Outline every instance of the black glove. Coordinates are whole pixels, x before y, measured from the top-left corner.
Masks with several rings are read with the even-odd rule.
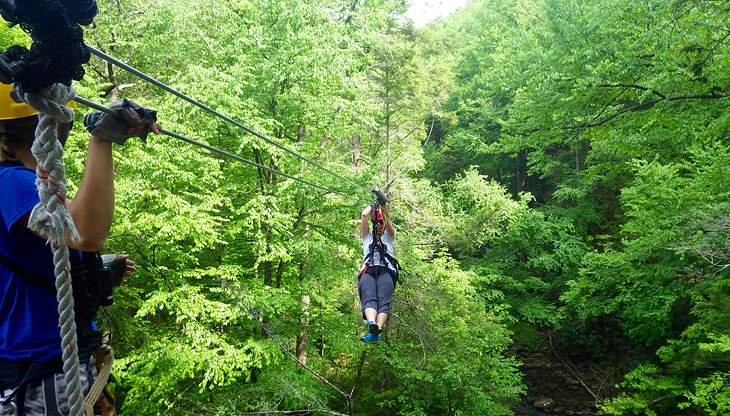
[[[125,99],[115,101],[110,104],[109,108],[114,111],[115,115],[98,112],[87,114],[84,118],[84,125],[91,134],[101,139],[114,142],[120,144],[124,144],[127,139],[131,137],[140,137],[144,142],[150,130],[150,125],[156,122],[156,111],[146,109],[129,100]],[[141,132],[133,133],[128,131],[141,126],[145,127]]]
[[[18,74],[24,70],[26,65],[21,61],[13,61],[9,58],[4,55],[0,54],[0,83],[7,84],[12,84],[14,79]]]
[[[117,254],[104,254],[106,255],[101,255],[103,266],[110,269],[112,285],[116,287],[120,285],[124,277],[124,272],[125,274],[127,266],[126,263],[126,259],[117,258]]]
[[[374,188],[371,192],[374,196],[375,195],[380,205],[385,205],[389,200],[385,194],[378,188]]]

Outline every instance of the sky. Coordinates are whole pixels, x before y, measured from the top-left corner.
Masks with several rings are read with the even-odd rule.
[[[414,20],[416,27],[422,27],[438,17],[447,15],[466,4],[468,0],[411,0],[411,6],[407,11],[406,16]]]

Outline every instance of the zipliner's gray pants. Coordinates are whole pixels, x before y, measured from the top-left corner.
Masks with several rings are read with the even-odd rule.
[[[378,313],[385,313],[389,315],[391,310],[391,300],[395,286],[392,272],[389,268],[382,266],[369,266],[359,279],[358,286],[361,303],[361,309],[364,317],[364,310],[367,308],[375,309]]]

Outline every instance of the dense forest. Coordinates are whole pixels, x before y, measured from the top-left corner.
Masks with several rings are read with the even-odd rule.
[[[104,252],[129,252],[140,270],[115,293],[115,302],[98,320],[113,335],[115,388],[121,415],[245,415],[249,414],[384,415],[509,415],[518,412],[536,385],[526,377],[531,357],[542,356],[572,379],[564,387],[589,396],[591,410],[557,410],[547,396],[533,414],[684,415],[730,415],[730,67],[730,2],[717,0],[471,0],[465,8],[419,29],[404,16],[409,4],[402,0],[148,0],[99,1],[100,12],[84,34],[85,42],[295,152],[300,158],[103,60],[92,57],[83,80],[73,83],[79,96],[104,104],[125,97],[158,111],[163,128],[322,187],[317,188],[159,134],[114,147],[117,197],[114,227]],[[403,268],[382,344],[367,345],[358,340],[363,331],[355,280],[362,261],[358,234],[359,216],[375,186],[387,190],[397,231],[396,252]],[[88,134],[78,124],[64,150],[69,188],[72,194],[81,177]],[[0,27],[0,48],[30,42],[21,28]],[[79,105],[77,120],[90,110]]]

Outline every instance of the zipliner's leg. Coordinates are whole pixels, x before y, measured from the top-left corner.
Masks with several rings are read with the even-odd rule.
[[[377,294],[377,282],[371,271],[370,271],[362,276],[358,283],[359,294],[360,296],[362,313],[364,318],[369,321],[375,321],[376,319],[378,303]]]
[[[395,286],[390,270],[383,268],[383,272],[380,273],[376,281],[377,299],[377,313],[375,321],[381,329],[385,324],[391,312],[391,301]]]

